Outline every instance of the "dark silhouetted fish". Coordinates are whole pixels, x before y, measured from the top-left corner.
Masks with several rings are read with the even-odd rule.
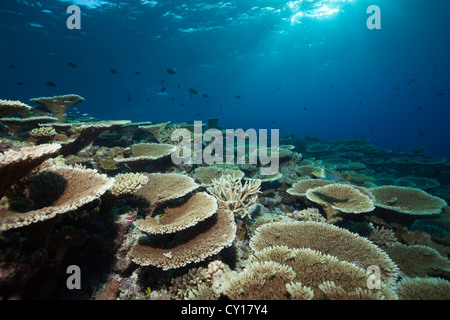
[[[417,134],[420,136],[424,136],[424,133],[420,132]]]
[[[272,124],[275,124],[277,122],[275,121],[271,121]]]
[[[394,87],[394,90],[400,90],[400,88],[398,87]]]
[[[197,94],[197,91],[195,89],[191,88],[189,88],[188,91],[190,94]]]
[[[199,116],[202,114],[198,113],[195,115]]]
[[[361,100],[359,104],[362,105],[363,103]]]
[[[128,94],[128,101],[131,102],[131,97],[129,93]]]
[[[182,104],[181,102],[180,106],[184,106],[183,102]]]
[[[171,97],[171,100],[174,101],[176,99],[173,97]]]
[[[334,85],[332,84],[329,86],[332,88],[334,88]]]
[[[9,64],[8,67],[9,68],[11,69],[15,67],[14,66],[13,64]]]
[[[52,82],[48,81],[43,83],[46,83],[44,84],[50,87],[56,87],[56,84]]]
[[[163,93],[167,90],[166,86],[165,88],[164,86],[160,91]]]
[[[440,93],[438,93],[437,96],[442,96],[446,94],[442,92]]]
[[[25,82],[17,82],[17,86],[18,84],[20,86],[25,84]]]
[[[110,72],[114,74],[117,74],[118,73],[116,69],[109,69]]]
[[[373,126],[368,129],[373,130],[377,127]]]
[[[304,107],[305,112],[307,109],[307,107]]]
[[[180,84],[177,84],[178,89],[182,89],[181,88]]]
[[[209,96],[206,94],[201,95],[206,98]]]
[[[73,68],[77,68],[77,65],[75,63],[69,62],[68,61],[67,65]]]
[[[415,109],[418,110],[422,110],[422,108],[423,107],[419,106]]]
[[[140,75],[140,72],[137,71],[133,73],[136,75]]]
[[[409,80],[410,82],[414,82],[417,81],[413,78],[410,78]]]
[[[177,73],[175,71],[169,68],[166,70],[168,74],[174,75]]]
[[[242,96],[236,95],[238,96],[235,96],[236,99],[238,99]]]

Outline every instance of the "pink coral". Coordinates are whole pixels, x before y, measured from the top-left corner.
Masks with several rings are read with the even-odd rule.
[[[207,270],[211,277],[211,284],[215,284],[214,283],[217,279],[219,275],[223,273],[225,267],[223,263],[224,262],[218,261],[220,260],[216,260],[209,263],[208,266]]]

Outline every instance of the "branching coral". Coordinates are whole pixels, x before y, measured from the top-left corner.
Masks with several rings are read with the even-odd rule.
[[[134,193],[138,190],[150,180],[147,175],[140,173],[125,173],[123,174],[119,174],[115,176],[114,184],[112,186],[108,191],[113,195],[118,198],[132,195]]]
[[[187,273],[181,276],[172,279],[170,289],[169,287],[169,292],[172,298],[178,300],[184,300],[189,298],[189,295],[193,293],[193,291],[197,290],[203,285],[209,284],[211,276],[207,269],[199,267],[201,268],[194,268],[190,269]]]
[[[257,202],[261,181],[259,180],[247,180],[242,186],[242,178],[236,177],[235,174],[231,175],[222,176],[221,178],[212,180],[213,185],[206,190],[216,198],[220,207],[231,211],[236,215],[238,215],[242,218],[249,216],[250,207]]]
[[[287,300],[289,296],[286,285],[295,279],[296,274],[291,267],[271,261],[256,262],[256,261],[247,265],[244,271],[232,280],[225,293],[230,299],[237,300]]]
[[[389,244],[393,244],[397,242],[397,238],[392,230],[384,228],[385,227],[376,227],[374,228],[373,228],[371,233],[368,238],[370,240],[374,243],[381,247],[384,247]]]

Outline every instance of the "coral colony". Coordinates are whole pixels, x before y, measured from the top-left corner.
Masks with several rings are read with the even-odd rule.
[[[87,299],[110,300],[229,299],[236,300],[291,299],[450,299],[449,269],[450,231],[449,186],[440,183],[449,167],[447,159],[424,157],[417,151],[409,153],[382,149],[361,138],[342,140],[322,141],[314,137],[281,136],[274,130],[268,145],[267,131],[221,129],[217,119],[204,123],[161,123],[121,121],[94,121],[75,119],[67,115],[66,110],[85,100],[77,94],[31,99],[38,106],[32,107],[20,101],[0,100],[1,135],[0,146],[0,298],[5,299]],[[181,312],[212,315],[216,311],[189,305]]]

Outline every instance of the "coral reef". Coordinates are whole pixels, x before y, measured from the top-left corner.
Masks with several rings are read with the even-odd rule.
[[[85,100],[76,94],[32,99],[38,106],[32,107],[19,101],[0,100],[0,299],[76,299],[119,300],[132,299],[157,300],[288,299],[292,300],[395,299],[449,299],[450,210],[447,204],[450,198],[449,162],[445,159],[425,156],[422,147],[412,148],[410,152],[382,149],[363,138],[321,141],[318,137],[288,135],[280,138],[280,147],[273,153],[279,157],[279,171],[271,176],[261,175],[262,164],[174,164],[169,156],[177,149],[170,136],[176,129],[186,129],[193,135],[193,123],[107,121],[77,117],[70,107]],[[83,273],[82,290],[68,290],[66,267],[70,265],[79,265]],[[324,180],[314,173],[320,169],[351,175],[347,181]],[[207,128],[220,129],[217,118],[209,118]],[[247,149],[242,158],[247,160],[254,156]]]
[[[375,198],[374,205],[380,207],[402,213],[417,215],[426,215],[439,214],[443,208],[447,205],[446,201],[438,197],[431,195],[424,191],[419,189],[394,186],[385,186],[381,187],[377,187],[370,190]]]
[[[382,279],[388,284],[394,284],[399,273],[396,265],[385,252],[368,240],[346,230],[333,225],[319,222],[296,222],[278,222],[266,224],[259,227],[249,243],[252,250],[259,251],[265,248],[276,245],[286,246],[289,248],[308,248],[319,251],[323,253],[331,255],[341,260],[354,263],[360,267],[365,269],[372,265],[378,265],[382,271]]]
[[[234,222],[234,217],[230,211],[218,210],[211,218],[192,227],[176,234],[179,238],[174,247],[166,249],[152,246],[152,244],[139,244],[133,247],[132,256],[133,261],[139,265],[144,266],[152,265],[166,270],[178,268],[194,262],[200,262],[213,255],[219,253],[222,249],[231,245],[236,235],[236,226]]]
[[[450,300],[450,282],[447,280],[439,278],[421,278],[417,277],[411,278],[408,277],[401,280],[397,285],[399,298],[402,300]]]
[[[215,197],[219,203],[219,206],[234,213],[242,218],[250,216],[250,207],[257,202],[261,181],[259,180],[248,180],[242,185],[241,178],[234,175],[228,175],[222,176],[218,179],[213,179],[212,181],[213,185],[206,190]]]
[[[327,219],[331,221],[337,213],[350,213],[354,214],[373,211],[374,207],[373,201],[367,196],[354,187],[344,184],[330,184],[325,186],[309,189],[305,194],[307,199],[322,206],[327,215]]]

